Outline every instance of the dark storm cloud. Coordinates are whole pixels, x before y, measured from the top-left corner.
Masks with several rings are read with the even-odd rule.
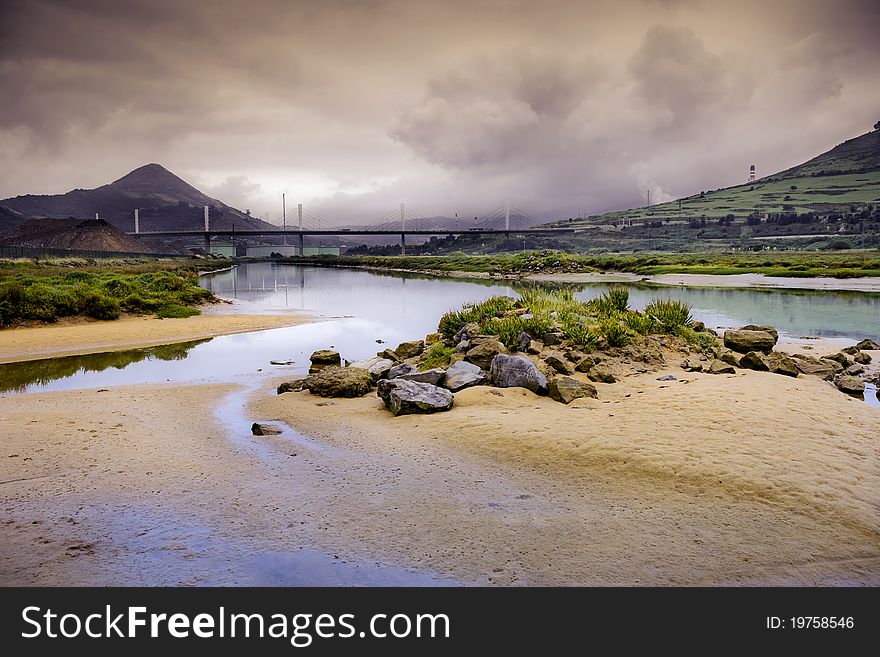
[[[707,0],[561,1],[537,4],[523,0],[291,2],[283,0],[190,2],[171,0],[0,0],[0,197],[22,193],[49,193],[104,183],[145,162],[158,161],[228,202],[277,213],[281,190],[327,217],[362,218],[384,214],[404,199],[425,214],[494,207],[507,198],[538,213],[586,206],[596,211],[638,202],[650,188],[654,200],[740,181],[749,162],[757,161],[762,172],[789,166],[868,128],[875,120],[880,3],[858,0],[834,3],[806,0],[724,2]]]

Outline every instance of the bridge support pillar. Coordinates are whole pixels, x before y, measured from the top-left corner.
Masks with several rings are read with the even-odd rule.
[[[505,239],[510,239],[510,234],[509,232],[505,232]]]
[[[304,256],[304,237],[303,233],[298,235],[298,240],[299,254],[301,257]]]
[[[207,255],[211,253],[211,237],[209,233],[205,233],[204,238],[204,249]]]
[[[406,246],[405,233],[401,233],[400,237],[400,241],[401,255],[405,255],[406,253]]]

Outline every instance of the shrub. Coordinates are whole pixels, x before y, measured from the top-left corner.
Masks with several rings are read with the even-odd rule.
[[[638,312],[628,311],[621,316],[621,320],[628,329],[635,333],[642,335],[648,335],[656,330],[656,322],[650,315],[637,313]]]
[[[596,348],[598,337],[595,333],[586,323],[570,321],[562,323],[562,330],[565,336],[575,344],[588,351],[592,351]]]
[[[492,335],[498,335],[501,342],[511,351],[517,351],[518,349],[520,334],[524,331],[523,320],[518,316],[512,316],[500,318],[492,318],[488,320],[483,324],[482,328],[485,333]]]
[[[156,316],[160,318],[183,318],[201,314],[199,310],[191,307],[174,304],[167,304],[160,307],[156,310]]]
[[[95,292],[91,292],[82,299],[81,312],[86,315],[95,319],[108,320],[118,319],[120,313],[120,305],[118,300],[108,296]]]
[[[623,347],[630,343],[630,337],[626,329],[618,319],[611,317],[603,320],[599,325],[599,329],[610,347]]]
[[[655,320],[659,325],[659,329],[667,333],[673,333],[679,327],[689,327],[693,324],[693,320],[690,314],[690,308],[687,304],[677,300],[667,299],[654,299],[645,308],[644,314]]]
[[[687,326],[679,326],[675,332],[675,334],[684,339],[687,343],[696,345],[704,349],[714,346],[718,339],[710,333],[704,332],[698,332]]]
[[[522,319],[523,330],[531,336],[538,339],[542,338],[546,332],[550,332],[553,328],[553,323],[547,315],[534,315],[530,317]]]
[[[454,348],[445,346],[442,342],[435,342],[429,346],[426,357],[422,362],[420,366],[422,370],[448,365],[452,355],[455,351]]]
[[[614,286],[602,293],[600,297],[593,299],[590,305],[599,315],[609,317],[621,313],[626,312],[628,308],[629,294],[626,288],[619,286]]]

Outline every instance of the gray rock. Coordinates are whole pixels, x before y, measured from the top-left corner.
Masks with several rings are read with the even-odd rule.
[[[574,373],[574,367],[561,352],[550,350],[541,354],[542,359],[552,368],[556,371],[562,374],[568,375]]]
[[[799,371],[796,361],[786,354],[774,351],[763,358],[768,368],[771,373],[794,377],[798,377]]]
[[[598,393],[595,386],[575,379],[567,376],[553,376],[548,383],[548,392],[550,397],[555,400],[565,404],[569,404],[576,399],[585,397],[598,398]]]
[[[880,344],[879,344],[873,340],[865,339],[856,344],[855,347],[861,350],[880,350]]]
[[[474,364],[462,360],[453,364],[447,371],[443,383],[444,387],[454,392],[473,386],[486,384],[487,380],[487,376],[486,372]]]
[[[777,341],[777,337],[767,331],[741,330],[729,330],[724,332],[724,346],[740,353],[757,352],[769,353],[773,348]]]
[[[588,379],[589,377],[591,381],[606,383],[615,383],[617,380],[611,371],[604,367],[600,366],[595,366],[587,372]]]
[[[400,377],[407,374],[418,373],[418,368],[410,364],[401,364],[393,367],[388,371],[387,378],[391,379]]]
[[[735,374],[736,370],[733,366],[720,360],[716,359],[703,371],[705,371],[711,374]]]
[[[757,351],[750,351],[740,358],[740,367],[746,369],[758,371],[769,371],[769,365],[765,362],[763,354]]]
[[[261,423],[253,423],[251,429],[253,435],[262,436],[283,434],[283,429],[274,425]]]
[[[380,380],[377,389],[377,394],[383,401],[387,409],[395,416],[410,414],[422,414],[446,411],[452,408],[454,401],[453,394],[448,390],[430,384],[398,379]]]
[[[463,341],[458,342],[456,346],[456,350],[461,353],[466,353],[471,347],[470,341],[466,340],[461,340]]]
[[[270,360],[270,365],[289,365],[293,364],[294,360]]]
[[[528,349],[529,345],[532,341],[532,337],[524,331],[522,331],[519,336],[518,343],[518,350],[525,353]]]
[[[341,357],[339,352],[331,350],[319,350],[314,352],[310,357],[311,364],[309,371],[310,373],[314,373],[325,367],[332,366],[337,366],[341,365]]]
[[[586,356],[577,362],[575,367],[576,371],[586,373],[595,366],[597,362],[595,358],[590,356]]]
[[[854,362],[858,364],[864,365],[871,364],[872,360],[871,356],[866,353],[860,352],[854,355]]]
[[[446,370],[442,368],[433,368],[422,372],[417,371],[413,373],[404,374],[398,377],[400,379],[435,385],[440,385],[446,375]]]
[[[298,392],[304,389],[306,379],[305,375],[304,376],[296,377],[288,381],[281,383],[277,388],[277,394],[283,394],[289,392]]]
[[[676,381],[677,379],[676,375],[671,374],[667,374],[656,378],[657,381]]]
[[[844,370],[844,374],[851,376],[858,376],[865,373],[865,369],[862,365],[858,364],[854,364]]]
[[[499,354],[493,358],[490,368],[490,377],[493,385],[503,388],[514,387],[520,387],[528,389],[538,394],[547,394],[548,388],[547,378],[542,374],[534,363],[524,356],[514,356]]]
[[[392,361],[396,363],[402,360],[395,351],[389,348],[387,348],[377,353],[377,357],[383,359],[387,359]]]
[[[404,360],[418,356],[424,351],[425,344],[423,340],[415,340],[401,343],[395,350],[401,360]]]
[[[479,325],[473,322],[465,324],[455,335],[453,338],[453,342],[457,344],[463,340],[467,340],[478,335],[480,331]]]
[[[838,389],[848,394],[857,395],[861,395],[864,393],[865,385],[861,380],[853,376],[842,375],[834,376],[834,383]]]
[[[373,386],[373,379],[371,373],[365,369],[354,367],[345,368],[334,366],[328,366],[315,373],[309,375],[304,385],[312,393],[324,397],[357,397],[362,396],[371,390]]]
[[[508,354],[506,347],[501,342],[496,339],[486,339],[479,342],[476,346],[472,346],[466,353],[466,359],[470,362],[487,371],[494,357],[499,354]]]
[[[551,346],[559,344],[565,339],[563,332],[554,331],[544,334],[543,338],[543,342],[545,346]]]
[[[351,363],[348,367],[364,369],[371,374],[373,383],[386,376],[394,365],[392,360],[376,357],[363,361],[356,361]]]

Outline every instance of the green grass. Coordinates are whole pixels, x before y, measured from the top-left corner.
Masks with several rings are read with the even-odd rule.
[[[123,312],[136,313],[154,313],[160,317],[187,317],[200,313],[194,306],[214,300],[213,294],[197,285],[197,277],[194,269],[179,267],[174,271],[156,270],[151,263],[143,273],[124,273],[113,265],[104,267],[79,269],[56,274],[54,267],[26,266],[17,265],[0,273],[0,325],[7,326],[22,320],[53,322],[62,317],[83,316],[104,320],[117,319]]]
[[[446,346],[441,342],[436,342],[428,347],[426,358],[421,362],[420,367],[422,371],[434,368],[448,365],[451,359],[452,354],[455,353],[455,348]]]

